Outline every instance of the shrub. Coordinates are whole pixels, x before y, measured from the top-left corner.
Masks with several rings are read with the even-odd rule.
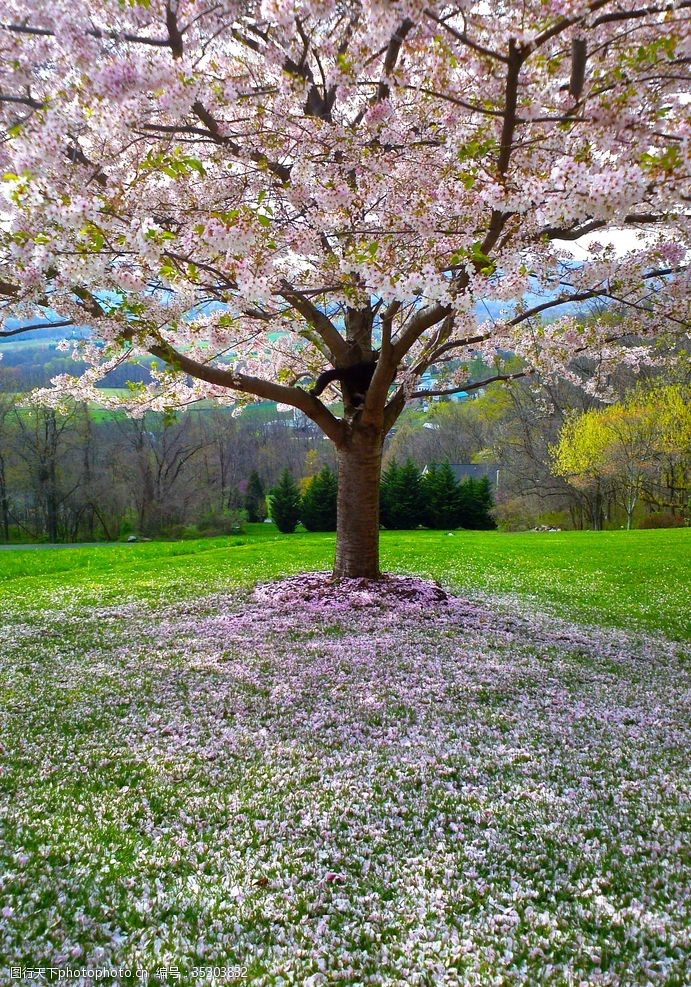
[[[328,466],[324,466],[322,470],[310,480],[302,498],[301,507],[301,520],[304,526],[310,531],[335,531],[337,524],[337,494],[338,486],[336,476]]]
[[[218,511],[210,511],[201,517],[198,523],[199,533],[206,535],[225,535],[242,533],[247,517],[246,511],[237,509],[225,509]]]
[[[200,531],[197,525],[193,524],[182,526],[182,530],[179,537],[182,539],[197,539],[200,535]]]
[[[495,518],[501,531],[510,532],[520,532],[529,530],[537,525],[537,514],[527,498],[519,496],[501,501],[494,509]]]
[[[683,516],[672,513],[667,513],[659,512],[647,516],[640,521],[638,527],[644,529],[685,527],[686,522]]]
[[[284,469],[277,485],[270,493],[270,515],[281,533],[293,533],[300,518],[301,499],[300,492],[289,470]]]
[[[544,526],[552,528],[560,528],[567,531],[573,527],[572,521],[568,511],[551,510],[543,512],[537,515],[534,526]]]

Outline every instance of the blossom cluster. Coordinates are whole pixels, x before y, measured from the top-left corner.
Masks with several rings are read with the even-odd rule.
[[[448,310],[464,316],[479,300],[509,302],[530,292],[552,300],[566,238],[646,227],[627,259],[590,256],[570,281],[621,305],[645,298],[644,334],[683,333],[687,285],[680,271],[688,250],[688,215],[683,184],[689,165],[689,105],[678,70],[687,53],[686,22],[679,4],[645,7],[623,0],[614,16],[568,1],[449,6],[412,0],[357,2],[350,17],[340,5],[322,0],[168,4],[142,3],[6,0],[0,32],[4,55],[0,69],[1,189],[5,201],[0,242],[3,316],[30,317],[47,305],[110,342],[120,339],[146,350],[159,340],[185,351],[190,331],[205,339],[204,365],[221,354],[245,358],[249,339],[255,343],[253,357],[266,380],[278,379],[271,351],[281,335],[294,344],[319,326],[305,314],[305,297],[342,332],[343,319],[352,307],[395,305],[394,339],[401,339],[421,308],[436,313],[422,339],[431,345]],[[568,366],[574,351],[554,332],[543,358],[534,320],[514,324],[523,355],[537,369]],[[587,57],[583,93],[570,93],[572,39],[586,40]],[[673,268],[677,286],[648,294],[644,278],[658,267]],[[233,312],[232,328],[222,334],[207,333],[210,305]],[[322,335],[317,347],[323,362],[335,358]],[[516,53],[521,57],[516,80],[511,75]],[[445,339],[457,342],[462,359],[462,332]],[[597,336],[587,351],[599,353]]]

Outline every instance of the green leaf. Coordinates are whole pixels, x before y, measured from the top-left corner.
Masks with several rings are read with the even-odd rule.
[[[195,158],[185,158],[184,160],[187,167],[201,175],[199,176],[205,177],[206,174],[204,166],[201,161]]]

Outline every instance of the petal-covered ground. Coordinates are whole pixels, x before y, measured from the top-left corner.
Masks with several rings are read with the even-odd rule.
[[[174,964],[185,984],[212,982],[193,968],[242,965],[251,984],[683,984],[689,947],[689,873],[684,828],[689,740],[689,674],[680,645],[662,639],[573,625],[486,598],[468,602],[409,578],[390,578],[383,591],[363,582],[333,586],[320,574],[154,610],[134,603],[85,613],[65,608],[0,628],[3,691],[0,844],[0,971],[11,966],[97,968],[118,965],[151,971]]]

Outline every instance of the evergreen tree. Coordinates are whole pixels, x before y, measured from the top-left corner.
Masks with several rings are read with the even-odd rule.
[[[247,513],[248,521],[253,522],[262,522],[266,517],[266,498],[264,485],[257,471],[253,470],[250,475],[248,482],[243,505]]]
[[[478,530],[493,530],[497,527],[496,522],[492,513],[494,506],[494,499],[490,482],[488,476],[483,476],[476,484],[476,495],[478,526]]]
[[[472,477],[468,477],[459,484],[459,526],[465,529],[475,529],[476,512],[475,495],[475,482]]]
[[[477,481],[470,477],[459,485],[459,522],[461,527],[473,530],[491,530],[496,528],[496,523],[491,513],[494,504],[489,478],[483,477]]]
[[[301,499],[300,492],[289,470],[284,469],[280,477],[278,485],[270,492],[270,513],[279,530],[283,533],[293,533],[300,518]]]
[[[392,460],[388,467],[383,472],[380,487],[380,522],[386,529],[392,529],[396,527],[395,521],[396,517],[395,508],[400,489],[400,475],[401,469],[396,460]]]
[[[382,524],[388,529],[408,529],[415,528],[424,521],[425,515],[424,493],[420,471],[412,460],[408,459],[401,468],[394,460],[383,474],[380,495],[380,516]]]
[[[399,515],[399,522],[398,527],[406,529],[416,528],[424,522],[426,511],[421,471],[410,457],[403,466],[400,473],[401,491],[398,507]]]
[[[440,466],[433,464],[422,479],[425,507],[425,522],[428,527],[435,529],[452,529],[458,527],[460,518],[459,485],[447,460]]]
[[[338,488],[336,476],[328,466],[324,466],[320,472],[312,478],[302,498],[301,511],[301,521],[309,531],[336,531],[337,519],[337,492]]]

